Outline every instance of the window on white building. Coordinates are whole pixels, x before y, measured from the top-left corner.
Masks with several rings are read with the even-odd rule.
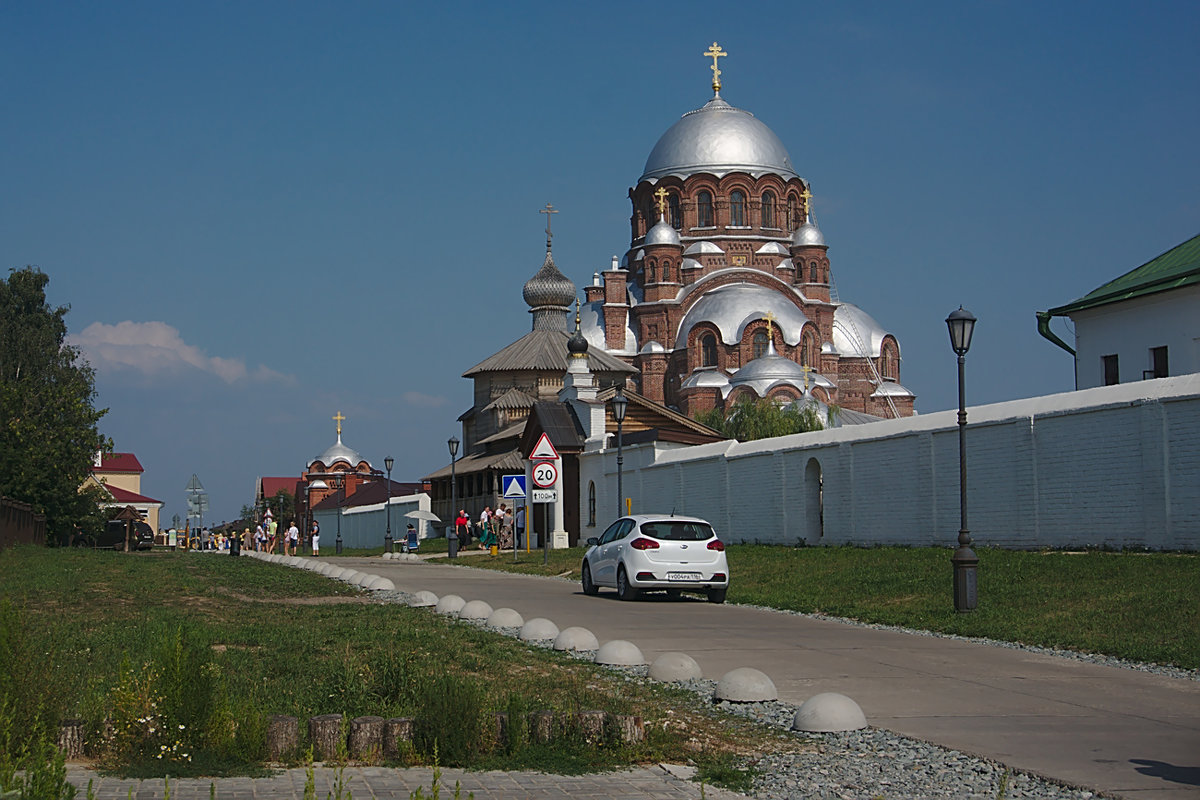
[[[1168,346],[1162,346],[1150,348],[1151,373],[1148,377],[1157,378],[1169,377],[1168,354]]]
[[[1120,381],[1119,374],[1118,357],[1116,354],[1102,356],[1103,385],[1117,385]]]

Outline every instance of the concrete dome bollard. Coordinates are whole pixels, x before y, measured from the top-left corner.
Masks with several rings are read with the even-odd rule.
[[[702,672],[696,661],[687,654],[680,652],[669,652],[659,655],[651,665],[647,675],[652,679],[663,682],[681,682],[691,680],[698,680],[702,678]]]
[[[439,604],[439,599],[437,595],[427,590],[421,590],[410,595],[407,604],[411,607],[435,607]]]
[[[554,640],[553,649],[561,651],[593,651],[599,649],[599,643],[594,634],[584,627],[572,626],[561,631]]]
[[[806,700],[796,712],[792,728],[796,730],[810,732],[839,732],[857,730],[867,727],[867,722],[865,716],[858,704],[853,699],[838,693],[821,693]]]
[[[455,594],[449,594],[441,597],[436,606],[436,613],[457,616],[465,604],[465,600],[461,597]]]
[[[395,585],[393,581],[387,578],[380,576],[373,576],[372,580],[365,584],[365,588],[374,591],[395,590]]]
[[[523,641],[537,642],[554,640],[560,634],[559,627],[549,619],[539,617],[529,620],[522,627],[518,637]]]
[[[459,618],[469,620],[485,620],[492,614],[493,610],[491,606],[487,602],[480,600],[473,600],[466,603],[459,612]]]
[[[387,560],[392,560],[395,554],[388,552],[384,552],[382,555],[382,559]]]
[[[326,573],[327,576],[331,578],[341,580],[347,570],[343,567],[332,565],[330,565],[330,569]]]
[[[339,579],[345,582],[353,584],[362,573],[351,568],[343,568],[343,572]]]
[[[354,579],[354,584],[365,588],[370,582],[379,576],[369,573],[361,573]]]
[[[326,562],[318,562],[313,570],[328,577],[334,568],[333,565]]]
[[[424,560],[417,554],[413,553],[401,554],[401,560],[411,563],[420,563]]]
[[[777,700],[778,696],[776,687],[768,676],[755,668],[743,667],[728,671],[718,682],[715,693],[715,699],[736,702],[760,702]]]
[[[488,617],[486,623],[489,627],[498,628],[521,628],[524,624],[524,619],[518,612],[510,608],[502,608],[494,610]]]
[[[594,662],[602,665],[625,666],[640,666],[646,664],[645,659],[639,648],[631,642],[623,640],[612,640],[607,642],[598,649],[594,658]]]

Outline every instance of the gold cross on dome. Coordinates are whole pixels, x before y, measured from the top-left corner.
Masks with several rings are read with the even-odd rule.
[[[346,419],[339,410],[336,415],[332,418],[336,423],[336,429],[338,437],[340,437],[342,432],[342,428],[341,423]]]
[[[806,365],[802,365],[801,368],[803,372],[804,376],[804,391],[806,395],[809,390],[809,378],[810,374],[814,369],[810,366]]]
[[[801,194],[804,204],[805,221],[809,221],[810,205],[810,201],[813,195],[811,193],[808,187],[806,186]]]
[[[773,340],[772,328],[772,324],[777,318],[772,312],[768,312],[764,317],[767,324],[768,339]]]
[[[665,215],[668,193],[663,187],[660,187],[654,194],[658,201],[657,204],[660,215]]]
[[[713,61],[712,67],[713,75],[713,80],[712,85],[714,92],[719,92],[721,87],[720,76],[722,74],[718,67],[718,58],[727,56],[728,54],[722,50],[715,40],[708,50],[702,54],[705,57],[711,57]]]

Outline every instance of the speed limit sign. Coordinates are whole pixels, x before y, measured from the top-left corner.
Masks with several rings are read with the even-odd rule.
[[[534,464],[532,471],[532,479],[534,486],[541,488],[550,488],[554,487],[558,479],[558,468],[554,461],[541,461]]]

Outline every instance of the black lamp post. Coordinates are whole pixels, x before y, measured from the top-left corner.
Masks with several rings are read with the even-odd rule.
[[[384,460],[387,477],[386,531],[384,541],[384,551],[390,554],[393,550],[393,542],[390,525],[390,499],[391,485],[390,474],[394,465],[394,457],[388,456]]]
[[[337,526],[335,544],[335,553],[339,555],[343,552],[343,542],[341,534],[340,525],[342,514],[342,504],[344,500],[344,486],[345,478],[343,474],[336,479],[336,486],[338,490],[337,519]]]
[[[617,463],[618,517],[623,516],[625,512],[623,496],[623,451],[622,426],[626,413],[628,401],[619,387],[612,401],[614,416],[617,422]]]
[[[456,458],[460,443],[458,438],[453,436],[447,441],[448,449],[452,459],[452,506],[449,517],[453,520],[450,534],[447,538],[448,548],[448,558],[457,558],[458,544],[457,517],[458,517],[457,500],[456,467]]]
[[[976,318],[961,307],[951,313],[946,320],[953,349],[957,356],[958,368],[960,492],[960,528],[958,536],[958,546],[951,559],[954,572],[953,591],[956,612],[969,612],[977,607],[977,572],[978,558],[971,548],[972,541],[968,530],[967,511],[967,481],[965,435],[967,416],[965,405],[965,355],[969,350]]]

